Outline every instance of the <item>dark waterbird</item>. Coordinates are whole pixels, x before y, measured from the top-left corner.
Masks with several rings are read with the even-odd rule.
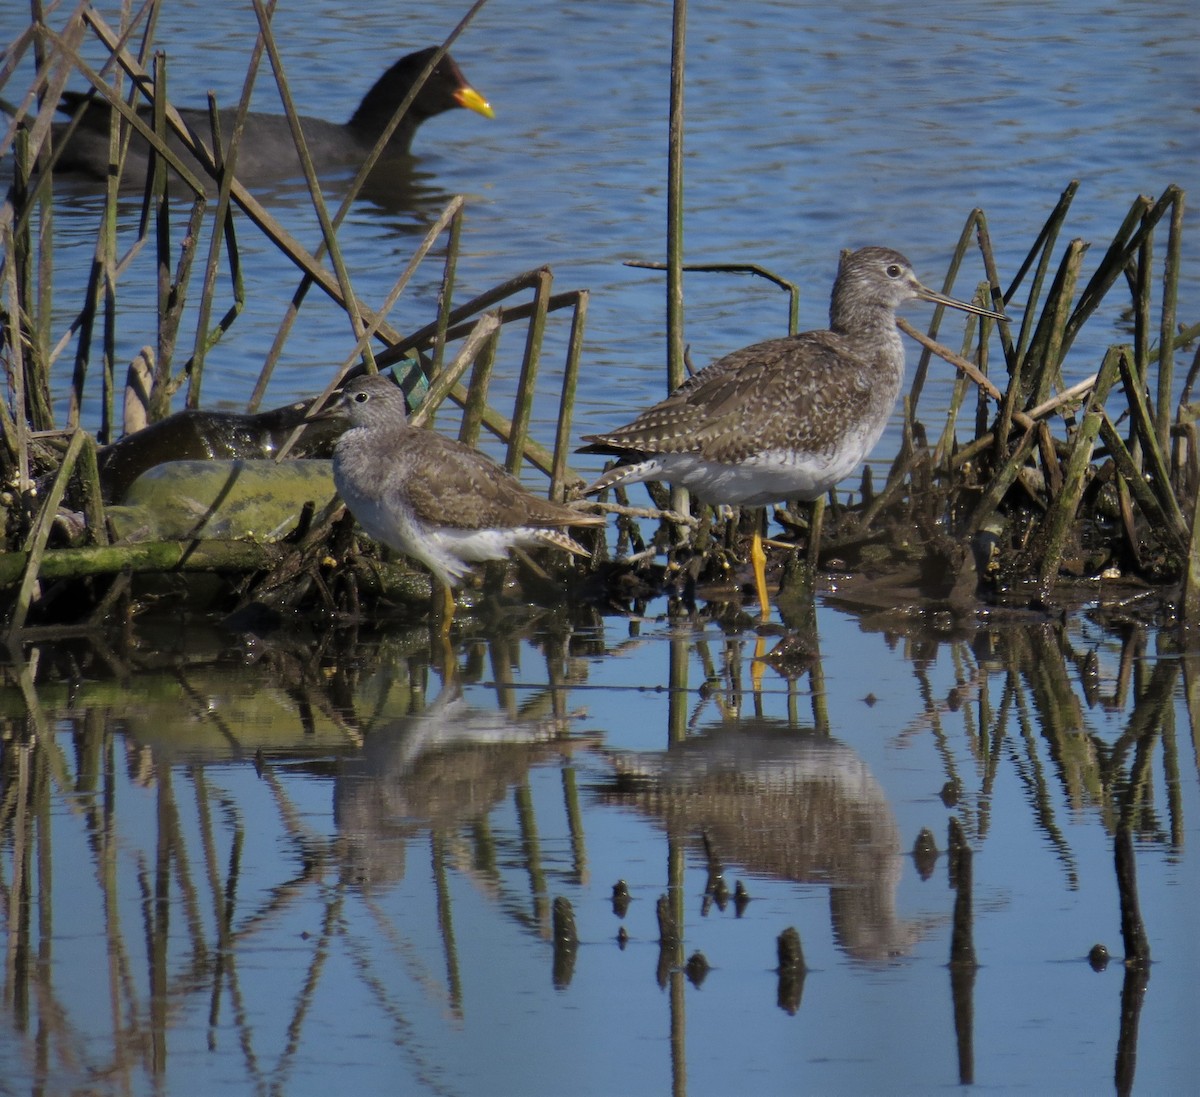
[[[886,248],[868,247],[843,255],[831,297],[830,328],[757,343],[719,359],[684,382],[665,399],[614,431],[585,437],[581,452],[615,455],[620,461],[585,490],[588,495],[621,484],[659,480],[685,487],[710,504],[762,506],[787,501],[815,501],[860,465],[880,438],[900,392],[905,370],[905,353],[895,321],[895,309],[909,300],[919,299],[1003,320],[1002,314],[946,296],[922,285],[905,256]],[[762,619],[769,615],[761,534],[755,532],[750,551]]]
[[[333,467],[335,486],[346,505],[371,538],[424,564],[444,589],[443,631],[448,631],[454,610],[452,590],[468,573],[470,563],[505,559],[512,549],[549,545],[586,558],[590,554],[561,528],[604,526],[604,516],[586,513],[537,497],[488,457],[453,439],[408,424],[404,392],[388,379],[373,374],[346,383],[340,403],[325,414],[344,414],[352,423],[335,447]]]
[[[304,429],[292,448],[292,457],[331,457],[338,431],[335,424],[307,416],[313,401],[307,400],[253,414],[195,409],[182,410],[132,433],[99,451],[97,460],[102,493],[105,503],[120,503],[137,478],[152,468],[169,462],[271,458],[299,427]]]
[[[366,94],[348,122],[341,123],[308,116],[299,116],[305,140],[318,172],[357,166],[365,159],[436,50],[432,47],[409,54],[392,65]],[[73,132],[68,121],[54,124],[55,148],[65,142],[55,170],[102,181],[109,172],[109,134],[113,110],[104,100],[76,92],[65,92],[58,106],[67,115],[84,110]],[[384,155],[389,161],[407,155],[416,130],[428,119],[454,108],[466,108],[491,119],[495,115],[489,103],[468,83],[457,63],[446,53],[425,81],[387,144]],[[236,172],[243,181],[272,180],[299,175],[302,170],[287,117],[283,115],[248,111],[238,148]],[[150,146],[135,133],[126,161],[122,182],[139,185],[146,177]],[[207,109],[179,108],[179,113],[193,135],[211,147],[212,129]],[[227,145],[234,127],[236,109],[226,108],[219,111],[222,141]],[[168,134],[167,144],[188,166],[198,171],[199,165],[174,134]],[[152,116],[148,105],[139,112],[149,126]]]

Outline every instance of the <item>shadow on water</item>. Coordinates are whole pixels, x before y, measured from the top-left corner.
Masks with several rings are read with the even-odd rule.
[[[316,1063],[342,1060],[364,1034],[383,1038],[382,1061],[425,1093],[491,1078],[477,1028],[516,993],[526,1013],[505,1019],[518,1048],[561,1033],[563,995],[600,1036],[595,1055],[612,1069],[627,1052],[618,1016],[656,1032],[669,1013],[670,1046],[641,1048],[648,1077],[667,1069],[677,1091],[743,1046],[779,1085],[787,1072],[755,1033],[796,1014],[818,1030],[846,1024],[837,1000],[865,978],[895,980],[905,995],[942,993],[952,1005],[953,1032],[925,1033],[934,1061],[956,1058],[962,1084],[995,1077],[1000,1009],[987,984],[1015,960],[988,943],[1030,932],[1008,921],[1109,894],[1093,880],[1116,869],[1126,974],[1109,1064],[1118,1092],[1132,1092],[1151,941],[1140,911],[1163,918],[1161,888],[1139,898],[1136,867],[1184,860],[1185,805],[1196,801],[1176,737],[1182,720],[1200,742],[1200,666],[1195,655],[1148,651],[1144,628],[1095,616],[1091,633],[1039,619],[934,633],[925,625],[889,632],[889,673],[910,676],[909,716],[841,717],[862,679],[829,674],[855,652],[838,642],[786,678],[762,670],[766,644],[699,618],[691,622],[573,622],[561,610],[437,650],[425,629],[335,627],[257,637],[150,620],[123,634],[31,643],[11,651],[0,690],[0,920],[6,937],[3,1040],[13,1085],[141,1092],[183,1077],[238,1077],[257,1092],[303,1092]],[[915,798],[879,753],[879,729],[888,728],[930,792],[941,782],[948,854],[925,829],[908,850]],[[997,899],[1011,883],[989,852],[1030,841],[1050,851],[1058,878],[1039,882],[1010,915]],[[824,1067],[834,1087],[874,1086],[887,1077],[890,1054],[856,1043]],[[723,983],[724,1037],[708,1049],[704,988]],[[1096,1050],[1096,1016],[1079,1033],[1056,1017],[1056,1040]],[[531,1060],[509,1067],[527,1089],[559,1077]],[[945,878],[953,897],[913,899],[912,887]],[[657,940],[654,978],[628,965]],[[617,962],[598,960],[618,914]],[[1092,830],[1116,859],[1097,869]],[[1061,973],[1027,974],[1035,997]],[[757,979],[777,949],[780,963],[767,984]],[[1039,1077],[1079,1068],[1069,1055]],[[823,920],[808,915],[817,896],[828,899]]]

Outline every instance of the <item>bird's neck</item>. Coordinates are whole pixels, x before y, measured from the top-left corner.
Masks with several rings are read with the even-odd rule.
[[[376,140],[391,120],[397,107],[408,91],[407,79],[398,72],[399,64],[386,72],[366,94],[346,125],[364,140]],[[411,104],[400,121],[388,145],[394,151],[399,148],[406,150],[417,128],[430,116],[419,99]]]
[[[881,383],[879,393],[882,399],[890,405],[895,399],[903,382],[906,367],[904,346],[897,327],[894,307],[864,304],[860,302],[835,302],[831,308],[830,329],[843,340],[847,348],[857,360],[871,363]]]
[[[831,304],[830,317],[830,330],[840,335],[854,339],[879,340],[881,336],[887,337],[896,333],[895,310],[891,306],[845,299],[835,296]]]

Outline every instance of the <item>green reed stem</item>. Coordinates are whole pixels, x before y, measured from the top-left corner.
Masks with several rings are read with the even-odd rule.
[[[454,389],[461,377],[501,326],[501,319],[494,313],[487,313],[478,319],[455,359],[429,386],[427,393],[419,408],[409,417],[413,427],[426,427],[433,414],[444,400]]]
[[[952,293],[956,277],[966,253],[970,246],[979,211],[975,209],[969,214],[953,252],[947,272],[943,280],[942,291],[948,295]],[[913,383],[910,387],[910,416],[915,417],[920,397],[926,380],[931,351],[926,347],[922,352],[915,370]],[[940,321],[946,310],[940,308],[935,310],[927,333],[931,339],[936,339]]]
[[[1052,387],[1061,381],[1062,363],[1066,348],[1064,343],[1066,326],[1071,313],[1072,301],[1084,255],[1090,245],[1078,239],[1070,242],[1048,295],[1046,307],[1041,316],[1031,344],[1027,364],[1032,361],[1032,376],[1026,374],[1020,397],[1022,404],[1043,402],[1048,396]]]
[[[1122,356],[1121,348],[1113,347],[1106,354],[1095,385],[1089,395],[1081,421],[1073,439],[1063,475],[1063,489],[1053,499],[1043,522],[1044,540],[1039,567],[1042,589],[1048,592],[1054,585],[1068,535],[1073,525],[1087,481],[1086,474],[1103,418],[1103,407],[1113,384],[1120,373],[1119,360]]]
[[[1055,245],[1072,201],[1079,187],[1079,181],[1073,180],[1060,196],[1055,208],[1048,217],[1004,296],[1005,303],[1010,301],[1037,257],[1037,265],[1026,301],[1015,356],[1016,367],[1010,366],[1010,371],[1023,375],[1028,354],[1029,341],[1033,334],[1038,305]]]
[[[1174,537],[1181,548],[1187,543],[1188,530],[1178,502],[1173,493],[1168,461],[1158,441],[1153,414],[1147,402],[1143,380],[1129,354],[1119,355],[1121,375],[1135,436],[1140,442],[1148,468],[1151,487],[1172,530]],[[1141,487],[1146,488],[1145,478],[1139,475],[1137,479]]]
[[[213,219],[213,228],[202,280],[192,355],[183,366],[181,373],[188,378],[186,405],[190,409],[199,408],[203,369],[207,353],[220,339],[240,314],[245,304],[245,293],[234,223],[230,209],[230,161],[226,158],[216,98],[210,91],[208,98],[208,110],[214,153],[220,177]],[[223,244],[229,259],[234,302],[214,327],[210,329],[210,323]],[[239,133],[235,132],[231,137],[229,156],[235,158]]]
[[[314,283],[321,281],[316,266],[307,268],[293,296],[291,304],[280,325],[253,393],[247,407],[247,411],[255,411],[259,406],[271,374],[294,325],[302,305]],[[334,228],[340,225],[349,212],[362,186],[418,91],[423,81],[419,80],[401,103],[371,152],[360,167],[330,222]],[[486,0],[477,1],[448,37],[438,54],[430,59],[425,74],[431,72],[439,59],[475,16]],[[386,342],[394,343],[398,335],[381,325]],[[367,360],[379,369],[379,363],[375,362],[368,344],[363,351]],[[314,253],[314,261],[320,259],[326,249],[324,242]],[[440,368],[442,352],[440,348],[435,357],[435,371]],[[455,245],[449,254],[457,259],[457,251]],[[259,42],[263,42],[265,36],[260,31]]]
[[[455,207],[449,221],[449,231],[447,239],[447,250],[438,297],[437,330],[433,350],[431,375],[436,375],[442,369],[446,344],[446,335],[456,282],[458,258],[460,254],[464,201],[459,195],[454,201]]]
[[[981,209],[974,211],[971,220],[975,227],[977,243],[982,257],[988,288],[987,302],[993,310],[1004,312],[1006,303],[1001,285],[985,211]],[[1011,371],[1016,360],[1009,324],[1000,324],[998,328],[1006,363]]]
[[[683,276],[682,267],[684,248],[683,154],[684,140],[684,90],[687,14],[687,0],[674,0],[673,6],[669,101],[667,166],[668,176],[666,242],[667,258],[667,289],[666,312],[667,340],[667,391],[672,391],[682,383],[685,377],[685,333]]]
[[[1162,448],[1166,451],[1169,441],[1174,375],[1175,328],[1177,320],[1178,290],[1181,266],[1182,237],[1185,197],[1180,190],[1173,198],[1168,232],[1167,249],[1163,275],[1163,289],[1159,331],[1158,379],[1156,405],[1156,431]]]
[[[496,358],[501,328],[497,329],[485,343],[476,357],[470,381],[467,387],[467,399],[463,406],[462,418],[458,436],[460,441],[472,447],[477,446],[484,413],[487,403],[487,395]],[[432,419],[425,425],[432,426]]]
[[[43,500],[42,505],[24,548],[24,569],[8,627],[9,637],[23,629],[29,611],[49,535],[68,482],[84,442],[85,432],[76,429],[72,435],[69,445],[50,488]]]
[[[23,493],[29,489],[30,477],[26,388],[27,384],[27,372],[25,364],[25,347],[16,263],[11,261],[3,265],[5,307],[4,312],[10,356],[9,381],[13,389],[14,415],[10,417],[7,400],[0,400],[0,421],[2,421],[5,444],[18,468],[18,490]],[[0,241],[7,256],[12,257],[14,253],[13,228],[8,221],[0,219]]]
[[[1175,549],[1182,554],[1187,550],[1186,533],[1175,523],[1171,521],[1154,491],[1150,488],[1109,416],[1105,413],[1100,428],[1101,439],[1107,447],[1126,485],[1151,524],[1162,531],[1172,543]]]
[[[953,385],[945,424],[933,454],[932,465],[935,469],[941,469],[947,474],[951,473],[950,458],[954,444],[957,418],[970,383],[968,378],[960,373],[956,377]],[[968,324],[961,347],[960,354],[964,359],[970,352],[974,334],[973,325]],[[980,370],[986,377],[986,343],[980,342],[983,359]],[[976,426],[976,437],[980,434],[985,427],[986,420],[981,415]],[[932,352],[926,349],[921,357],[924,361]],[[976,389],[979,394],[982,400],[982,390]]]
[[[511,432],[509,436],[505,466],[514,475],[518,474],[524,459],[524,452],[528,437],[544,335],[553,279],[551,270],[545,266],[538,271],[534,289],[534,309],[527,330],[526,343],[517,387]]]
[[[1038,431],[1035,423],[1024,432],[1013,451],[994,476],[975,507],[970,520],[969,529],[973,536],[998,508],[1004,497],[1015,482],[1026,459],[1032,451],[1038,439]]]
[[[102,546],[108,544],[108,531],[99,472],[96,440],[86,432],[77,432],[82,434],[83,440],[76,464],[76,471],[81,493],[83,510],[88,532],[95,543]]]
[[[562,501],[565,495],[569,467],[568,463],[572,445],[572,424],[589,299],[588,290],[577,291],[575,308],[573,314],[564,371],[550,479],[549,497],[553,500]]]
[[[303,133],[282,62],[273,34],[271,19],[262,0],[253,0],[254,9],[259,22],[260,30],[274,74],[315,211],[317,215],[326,249],[333,267],[341,294],[341,304],[348,316],[355,339],[361,339],[365,326],[364,318],[357,301],[349,273],[337,239],[336,228],[330,216]],[[370,343],[363,343],[363,352],[369,364],[374,364]]]
[[[681,265],[681,271],[686,272],[749,274],[767,280],[785,291],[789,296],[787,331],[789,335],[796,334],[798,328],[800,291],[797,285],[766,268],[754,263],[688,263]],[[669,265],[665,263],[645,260],[626,260],[623,265],[631,268],[665,271],[669,270]]]

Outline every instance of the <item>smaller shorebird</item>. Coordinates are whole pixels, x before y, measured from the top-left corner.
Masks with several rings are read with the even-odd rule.
[[[620,461],[585,490],[588,495],[621,484],[659,480],[685,487],[709,504],[763,506],[781,501],[814,501],[856,469],[875,446],[897,401],[905,371],[905,353],[895,321],[895,309],[909,300],[919,299],[1002,320],[1002,314],[943,295],[922,285],[908,260],[895,250],[866,247],[844,255],[832,291],[829,328],[761,342],[726,355],[688,379],[663,400],[612,432],[584,437],[581,452],[615,455]],[[769,616],[761,533],[754,532],[751,559],[762,619]]]
[[[374,375],[355,378],[344,386],[340,403],[331,410],[348,416],[351,425],[336,444],[332,466],[336,488],[349,510],[373,539],[424,564],[443,588],[444,608],[442,631],[448,633],[454,610],[453,588],[469,572],[469,563],[505,559],[511,549],[550,545],[585,558],[591,554],[560,528],[604,526],[606,517],[587,513],[537,497],[490,459],[458,441],[408,424],[403,390],[384,377]]]
[[[345,124],[304,115],[299,119],[317,171],[356,166],[364,160],[437,49],[431,47],[406,55],[392,65],[367,92],[352,116]],[[455,60],[446,53],[421,87],[386,146],[384,156],[390,158],[406,155],[417,129],[429,118],[455,108],[465,108],[493,119],[494,109],[466,80]],[[238,148],[237,175],[250,183],[299,175],[301,167],[288,120],[285,115],[248,111]],[[55,123],[55,147],[66,143],[56,164],[56,171],[104,180],[109,172],[109,137],[112,109],[103,99],[92,97],[73,131],[67,122]],[[140,184],[145,177],[150,146],[135,134],[126,160],[123,181]],[[191,132],[210,147],[212,130],[207,109],[183,107],[178,111]],[[63,113],[74,114],[90,97],[70,90],[62,95],[58,107]],[[226,107],[219,112],[222,138],[227,143],[233,130],[236,111]],[[198,163],[172,133],[167,142],[187,166],[198,169]],[[152,109],[143,106],[139,113],[149,122]]]

